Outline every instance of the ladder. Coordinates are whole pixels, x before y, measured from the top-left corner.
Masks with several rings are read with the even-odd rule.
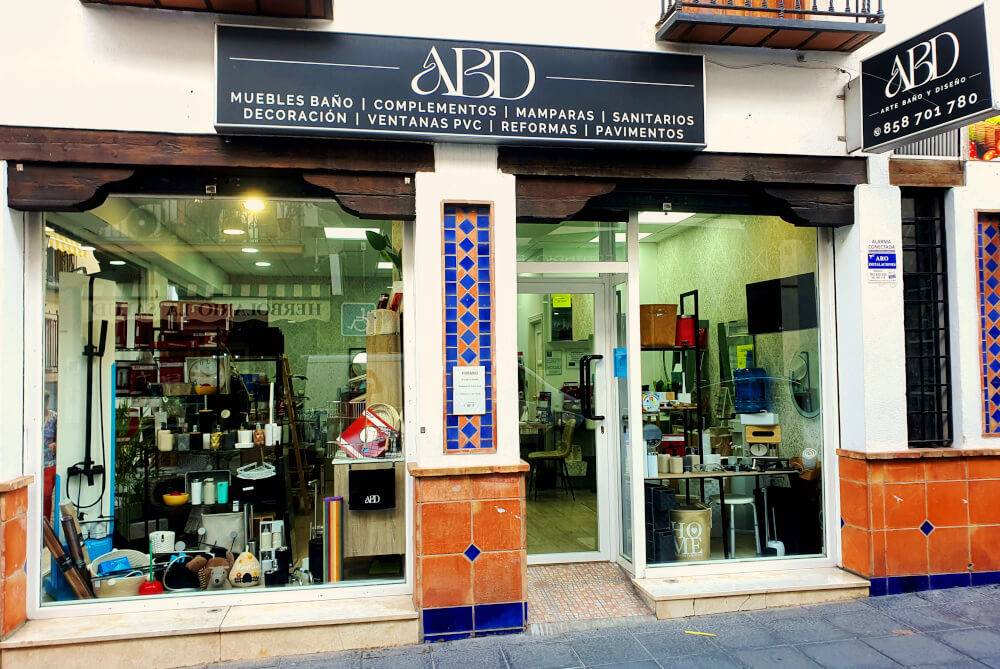
[[[281,375],[289,427],[289,433],[295,460],[296,473],[298,477],[299,487],[300,508],[307,509],[309,505],[309,499],[298,430],[298,421],[289,363],[287,356],[281,355]]]

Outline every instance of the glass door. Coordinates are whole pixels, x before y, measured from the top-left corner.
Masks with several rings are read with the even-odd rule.
[[[530,464],[527,494],[527,543],[530,564],[610,559],[609,498],[609,432],[612,424],[608,416],[610,355],[606,314],[606,284],[581,282],[565,283],[534,279],[519,283],[518,306],[518,340],[520,439],[521,458]]]

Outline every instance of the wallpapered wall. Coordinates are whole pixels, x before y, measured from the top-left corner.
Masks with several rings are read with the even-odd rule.
[[[797,228],[775,217],[720,217],[703,226],[689,226],[682,232],[659,243],[640,245],[640,294],[642,303],[677,303],[680,293],[695,289],[699,291],[700,319],[709,321],[709,349],[704,360],[713,408],[720,389],[718,323],[747,318],[745,285],[749,283],[816,271],[816,231],[809,228]],[[757,366],[762,367],[773,377],[774,407],[782,426],[783,440],[781,455],[787,457],[797,455],[806,447],[820,448],[822,444],[822,415],[806,419],[795,409],[787,379],[791,362],[799,351],[807,351],[814,366],[819,364],[819,337],[817,329],[757,336]],[[663,377],[660,353],[643,353],[643,384],[651,384]]]

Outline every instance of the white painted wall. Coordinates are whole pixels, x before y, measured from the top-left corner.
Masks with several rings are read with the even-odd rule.
[[[497,171],[495,147],[480,145],[440,144],[435,146],[436,172],[416,174],[416,216],[414,242],[414,274],[421,288],[414,293],[413,308],[406,308],[413,318],[416,333],[417,416],[416,461],[420,467],[454,467],[514,464],[520,461],[519,446],[517,364],[495,364],[502,361],[515,361],[517,352],[516,324],[517,314],[516,276],[515,177]],[[447,203],[491,203],[493,208],[494,296],[494,334],[493,341],[497,452],[493,454],[451,455],[444,453],[443,267],[442,252],[443,205]]]
[[[23,435],[24,431],[23,405],[24,383],[24,257],[25,246],[24,225],[26,214],[14,211],[5,206],[7,198],[7,175],[8,163],[0,160],[0,269],[0,314],[4,314],[4,322],[0,329],[0,357],[4,362],[4,378],[0,385],[0,483],[15,478],[24,473]]]
[[[635,50],[675,50],[706,54],[707,64],[709,151],[836,155],[845,153],[843,102],[836,98],[857,70],[858,55],[806,53],[802,63],[790,52],[724,47],[668,46],[654,42],[654,27],[660,8],[659,0],[548,0],[510,0],[490,5],[462,0],[384,3],[367,0],[335,0],[333,22],[265,20],[168,11],[84,5],[78,0],[38,0],[0,3],[0,43],[5,44],[5,59],[0,78],[4,99],[18,102],[0,105],[0,125],[11,125],[157,131],[183,133],[213,133],[214,27],[216,22],[264,24],[324,30]],[[878,50],[974,4],[978,0],[885,0],[888,33],[866,50]]]

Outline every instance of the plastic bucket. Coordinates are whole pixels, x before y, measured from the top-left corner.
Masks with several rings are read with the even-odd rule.
[[[712,510],[701,503],[688,506],[679,506],[671,511],[671,520],[676,548],[676,560],[681,561],[705,561],[710,559],[711,553]]]

